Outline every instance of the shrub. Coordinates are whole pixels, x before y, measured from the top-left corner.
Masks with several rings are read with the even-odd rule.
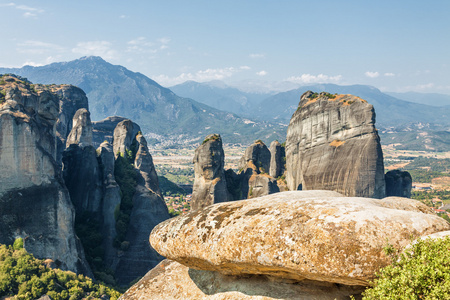
[[[391,265],[381,269],[377,276],[378,278],[373,282],[374,286],[363,292],[363,299],[450,299],[450,237],[433,240],[432,239],[420,240]]]

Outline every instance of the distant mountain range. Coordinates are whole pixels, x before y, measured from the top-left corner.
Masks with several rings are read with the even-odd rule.
[[[197,142],[210,133],[220,133],[226,143],[249,143],[256,139],[262,139],[268,141],[276,139],[284,139],[286,128],[267,122],[256,122],[229,112],[225,112],[198,102],[192,99],[180,97],[142,74],[133,72],[121,66],[111,64],[98,57],[83,57],[83,58],[68,62],[53,63],[49,65],[38,67],[27,66],[20,68],[0,68],[0,73],[13,73],[27,78],[34,83],[53,84],[73,84],[83,89],[88,96],[91,115],[92,120],[100,120],[109,116],[118,115],[129,118],[138,123],[146,134],[160,141],[187,142],[185,141]]]
[[[330,93],[353,94],[366,100],[375,107],[377,126],[383,133],[385,141],[402,139],[401,132],[419,131],[429,139],[445,139],[444,143],[439,142],[440,149],[445,147],[450,126],[450,96],[438,94],[400,93],[384,93],[372,86],[360,85],[343,86],[332,84],[321,84],[306,86],[275,94],[268,91],[254,92],[246,92],[241,88],[231,87],[220,81],[201,83],[190,81],[167,89],[142,74],[131,71],[122,66],[113,65],[98,57],[85,57],[73,61],[56,63],[40,67],[27,66],[20,68],[0,68],[0,73],[13,73],[27,78],[34,83],[54,84],[69,83],[82,88],[88,96],[92,120],[100,120],[109,116],[118,115],[129,118],[139,124],[151,142],[187,143],[200,142],[208,133],[220,133],[225,143],[239,143],[248,144],[258,138],[269,144],[273,139],[284,140],[287,126],[293,113],[297,108],[300,97],[307,90],[318,92],[325,91]],[[391,134],[399,134],[393,140]]]
[[[195,99],[200,102],[218,109],[231,112],[248,117],[253,117],[255,107],[264,99],[271,95],[270,93],[248,93],[233,87],[231,87],[220,81],[214,81],[202,83],[191,81],[187,81],[183,83],[169,88],[174,92],[183,97]]]

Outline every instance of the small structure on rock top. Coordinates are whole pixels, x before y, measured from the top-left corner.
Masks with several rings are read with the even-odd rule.
[[[320,189],[337,191],[347,196],[354,196],[380,198],[385,197],[385,185],[383,156],[379,137],[375,125],[375,114],[373,106],[361,98],[351,95],[334,95],[323,92],[319,94],[308,91],[302,95],[297,111],[293,114],[287,131],[286,150],[286,178],[289,189],[294,190],[300,189],[307,190]]]

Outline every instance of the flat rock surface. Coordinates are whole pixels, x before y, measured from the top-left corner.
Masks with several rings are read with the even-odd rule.
[[[200,210],[164,222],[155,227],[150,236],[150,243],[161,255],[195,269],[211,270],[230,275],[261,274],[296,280],[311,280],[333,282],[348,285],[368,285],[368,281],[373,279],[376,271],[390,263],[390,258],[385,255],[383,250],[388,244],[401,251],[413,238],[450,229],[450,223],[435,215],[422,212],[427,210],[419,202],[398,197],[394,205],[391,197],[384,200],[353,197],[342,197],[339,193],[328,191],[292,191],[273,194],[255,199],[216,204]]]
[[[287,282],[273,281],[264,276],[253,276],[241,277],[224,275],[217,272],[191,269],[176,262],[166,259],[148,273],[119,299],[123,300],[146,299],[212,299],[216,300],[235,299],[286,299],[309,300],[332,300],[349,299],[349,295],[356,295],[356,300],[364,288],[306,281],[294,284]]]

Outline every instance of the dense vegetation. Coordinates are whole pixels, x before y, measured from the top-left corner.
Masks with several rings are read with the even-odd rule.
[[[161,191],[163,195],[167,196],[186,195],[187,193],[186,191],[175,183],[171,181],[164,176],[158,176],[159,186]]]
[[[394,257],[393,264],[380,270],[373,287],[366,290],[363,294],[363,299],[367,300],[378,299],[450,299],[450,237],[443,239],[420,241],[411,247],[412,248],[399,258]]]
[[[155,166],[155,167],[157,171],[158,175],[163,176],[168,179],[168,180],[177,184],[181,184],[192,185],[195,177],[194,171],[192,167],[186,168],[167,167],[165,166]]]
[[[406,166],[404,168],[405,170],[409,170],[426,169],[433,172],[437,172],[450,173],[450,159],[443,159],[431,158],[419,156]]]
[[[16,299],[37,299],[44,295],[48,295],[53,300],[99,299],[106,296],[113,300],[119,297],[120,293],[102,284],[95,283],[89,278],[82,275],[77,275],[73,272],[56,269],[51,269],[45,266],[43,260],[36,259],[23,248],[23,240],[17,239],[13,246],[0,245],[0,297],[7,296],[16,296]]]

